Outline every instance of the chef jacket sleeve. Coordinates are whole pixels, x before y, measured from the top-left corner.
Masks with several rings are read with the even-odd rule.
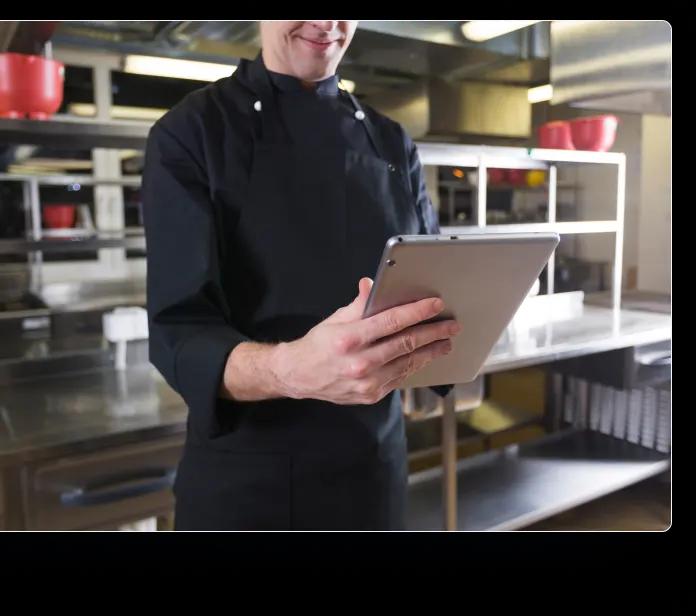
[[[416,199],[416,206],[420,210],[425,229],[421,229],[421,234],[440,234],[440,229],[438,215],[433,206],[427,191],[423,169],[415,143],[404,132],[408,154],[409,175],[412,191]],[[432,386],[430,389],[441,397],[445,397],[453,389],[453,385]]]
[[[230,310],[221,282],[218,234],[220,230],[204,169],[181,140],[158,122],[152,129],[148,139],[143,177],[143,212],[147,245],[147,303],[149,322],[149,346],[150,360],[174,390],[180,394],[189,407],[189,421],[201,436],[212,438],[221,432],[223,409],[229,413],[230,403],[218,397],[227,357],[238,344],[249,339],[234,327],[229,318]]]
[[[406,134],[406,142],[408,154],[409,176],[412,192],[416,199],[417,206],[422,216],[422,224],[425,223],[425,229],[421,229],[421,234],[440,234],[440,229],[438,215],[431,201],[427,191],[423,169],[415,143]]]

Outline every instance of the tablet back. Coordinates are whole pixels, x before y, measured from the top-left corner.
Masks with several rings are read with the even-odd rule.
[[[453,340],[452,353],[436,359],[406,380],[402,387],[417,387],[470,382],[476,378],[491,351],[535,282],[559,242],[559,236],[554,233],[521,233],[515,234],[490,232],[481,234],[400,236],[389,239],[386,245],[364,315],[368,317],[395,306],[429,297],[442,297],[446,307],[439,318],[455,318],[463,328]]]

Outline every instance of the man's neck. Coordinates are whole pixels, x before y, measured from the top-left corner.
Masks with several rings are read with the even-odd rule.
[[[317,82],[304,80],[285,70],[279,65],[278,66],[264,49],[262,49],[261,53],[264,65],[266,69],[272,72],[286,75],[297,78],[305,89],[310,90],[316,90],[317,86]]]

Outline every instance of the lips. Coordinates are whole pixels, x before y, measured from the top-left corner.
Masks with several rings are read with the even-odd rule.
[[[298,37],[300,40],[312,49],[322,51],[329,49],[333,44],[339,42],[336,40],[319,41],[317,40],[309,39],[302,37]]]

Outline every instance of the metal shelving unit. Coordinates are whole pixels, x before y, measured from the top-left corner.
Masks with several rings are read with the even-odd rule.
[[[88,175],[66,174],[41,175],[0,173],[0,181],[20,182],[23,186],[24,208],[27,222],[25,239],[8,239],[0,240],[0,254],[29,253],[33,289],[38,289],[41,285],[41,267],[43,262],[42,255],[49,252],[56,253],[92,252],[108,248],[145,249],[144,230],[131,228],[111,232],[98,230],[90,234],[81,232],[76,228],[72,234],[67,231],[59,237],[50,237],[41,227],[41,206],[38,188],[42,185],[55,186],[78,184],[86,186],[139,187],[142,180],[140,176],[126,176],[119,178],[100,178]]]
[[[467,167],[477,169],[476,205],[473,225],[443,227],[442,232],[453,235],[491,230],[498,232],[554,231],[563,234],[576,234],[613,233],[615,238],[612,285],[612,304],[617,310],[620,306],[621,293],[626,160],[624,153],[496,147],[430,143],[417,143],[421,161],[425,165]],[[616,166],[617,175],[616,216],[613,220],[558,222],[556,214],[557,191],[565,185],[559,185],[557,177],[557,163],[596,164]],[[546,223],[522,223],[511,225],[486,225],[488,188],[487,173],[488,168],[527,169],[540,169],[548,171],[548,218]],[[547,269],[547,287],[549,295],[554,292],[555,256],[551,256]]]
[[[669,455],[598,432],[571,429],[519,445],[514,445],[461,460],[455,467],[458,477],[456,497],[458,503],[455,529],[476,531],[519,529],[661,473],[669,469]],[[442,469],[436,468],[411,475],[409,479],[409,506],[407,524],[408,530],[441,530],[444,512],[441,503]]]
[[[615,243],[612,286],[612,305],[616,312],[620,307],[621,293],[626,164],[625,154],[559,150],[514,148],[428,143],[417,143],[421,161],[425,165],[475,168],[477,173],[474,225],[442,227],[442,234],[456,235],[480,232],[520,232],[553,231],[562,235],[575,234],[614,233]],[[502,468],[495,462],[491,463],[487,472],[469,474],[467,461],[457,462],[457,424],[454,398],[452,393],[441,401],[442,430],[442,468],[435,471],[421,486],[412,489],[417,498],[419,491],[439,493],[442,497],[442,506],[435,514],[437,528],[448,530],[480,527],[482,519],[489,519],[493,512],[485,499],[481,500],[481,491],[494,495],[495,507],[502,511],[516,511],[515,499],[525,502],[517,486],[522,485],[529,465],[520,464]],[[617,173],[616,216],[613,220],[562,222],[557,220],[558,163],[614,165]],[[527,169],[542,169],[549,173],[547,219],[546,223],[530,223],[487,225],[488,168]],[[547,294],[554,294],[555,254],[547,265]],[[558,460],[549,460],[551,472],[539,473],[539,484],[530,485],[527,489],[534,489],[548,481]],[[516,513],[509,513],[509,519],[500,521],[498,528],[515,528]],[[507,468],[512,468],[515,479],[507,484],[498,479]],[[536,509],[550,515],[558,505],[548,506],[541,502]],[[569,468],[564,481],[569,481],[575,469]],[[465,481],[458,481],[460,473],[466,473]],[[477,457],[470,464],[479,464],[483,458]],[[578,504],[576,497],[569,495],[567,499]],[[507,490],[510,494],[511,503],[505,502]],[[591,480],[599,481],[595,473]]]

